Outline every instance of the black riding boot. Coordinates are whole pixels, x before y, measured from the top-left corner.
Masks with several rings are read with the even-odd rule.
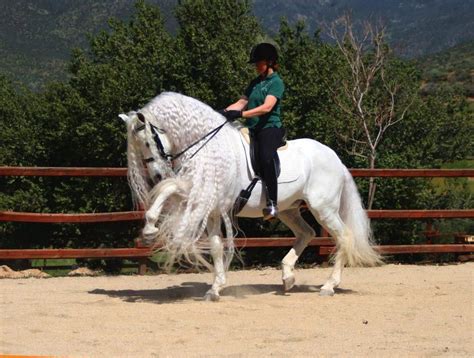
[[[263,220],[270,220],[276,218],[278,214],[277,198],[278,190],[277,178],[276,174],[276,170],[274,161],[272,161],[270,168],[265,168],[264,170],[266,179],[264,179],[264,188],[266,189],[267,205],[263,210]]]
[[[277,148],[281,145],[282,137],[282,130],[279,128],[266,128],[258,131],[256,135],[258,144],[258,157],[261,169],[260,171],[261,177],[265,185],[267,197],[267,207],[263,209],[263,217],[265,221],[276,217],[278,213],[277,200],[277,191],[278,189],[277,176],[274,159],[277,154]]]
[[[272,200],[268,200],[267,205],[268,206],[263,209],[263,220],[270,220],[276,218],[278,214],[278,209],[277,202],[276,202]]]
[[[278,192],[278,188],[276,172],[275,164],[273,159],[270,164],[264,165],[263,171],[264,173],[264,186],[266,190],[267,204],[266,208],[263,209],[263,220],[270,220],[276,218],[278,214],[277,197]]]

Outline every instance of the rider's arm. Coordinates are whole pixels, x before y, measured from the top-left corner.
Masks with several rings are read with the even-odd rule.
[[[225,109],[228,110],[236,110],[241,111],[245,109],[248,103],[248,98],[244,96],[242,96],[238,101],[230,105]]]
[[[272,95],[267,95],[263,104],[250,110],[244,111],[242,113],[242,117],[245,118],[257,117],[265,114],[270,112],[278,101],[277,97],[276,97]]]

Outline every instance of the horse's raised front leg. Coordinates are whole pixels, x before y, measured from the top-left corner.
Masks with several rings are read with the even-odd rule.
[[[208,301],[218,301],[220,298],[219,292],[226,283],[225,267],[224,260],[224,246],[221,238],[220,227],[220,219],[216,219],[208,224],[209,229],[209,237],[211,253],[213,259],[214,271],[214,281],[211,288],[207,292],[204,299]]]
[[[292,230],[295,235],[296,239],[295,243],[282,261],[282,279],[285,292],[289,290],[294,286],[295,280],[294,271],[294,267],[298,259],[310,241],[315,236],[315,232],[313,229],[301,216],[299,209],[289,209],[291,210],[284,211],[279,214],[279,217],[282,222]]]
[[[145,214],[145,218],[146,222],[143,231],[143,235],[145,239],[154,239],[158,231],[156,224],[163,208],[163,205],[170,196],[177,193],[181,193],[184,188],[183,183],[180,182],[174,179],[167,179],[156,186],[149,194],[151,198],[152,204],[148,209]]]

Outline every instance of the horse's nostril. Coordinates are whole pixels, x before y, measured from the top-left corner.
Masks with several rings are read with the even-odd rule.
[[[162,178],[161,174],[156,174],[155,177],[156,181],[158,181],[158,182],[162,180]]]
[[[146,147],[149,148],[150,146],[150,145],[147,141],[146,143]]]

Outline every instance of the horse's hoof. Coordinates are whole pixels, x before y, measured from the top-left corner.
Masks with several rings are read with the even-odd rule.
[[[155,239],[158,232],[158,229],[155,227],[149,228],[145,227],[142,232],[142,236],[143,240],[146,244],[150,244],[154,242]]]
[[[204,297],[204,300],[207,301],[218,302],[220,300],[220,296],[214,292],[207,292]]]
[[[319,295],[322,296],[333,296],[335,293],[333,289],[321,289]]]
[[[291,276],[284,279],[283,278],[283,283],[284,291],[286,292],[290,290],[294,287],[295,281],[295,277],[293,276]]]
[[[154,237],[158,232],[159,231],[158,228],[154,227],[155,226],[149,227],[148,226],[144,228],[142,232],[144,237],[150,238],[148,237]]]

